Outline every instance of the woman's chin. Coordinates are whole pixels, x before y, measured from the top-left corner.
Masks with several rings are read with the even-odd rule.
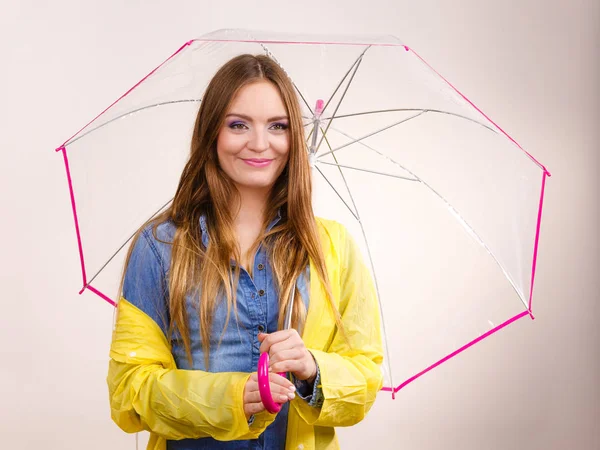
[[[268,179],[258,179],[254,178],[252,179],[240,180],[235,182],[238,188],[237,189],[262,191],[271,189],[275,183],[275,180],[270,178]]]

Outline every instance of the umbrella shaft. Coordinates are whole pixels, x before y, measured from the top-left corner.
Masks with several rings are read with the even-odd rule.
[[[312,140],[310,148],[310,153],[314,153],[316,149],[317,140],[317,136],[319,128],[319,123],[320,123],[319,119],[315,119],[313,122],[314,124],[312,136]]]
[[[284,329],[287,329],[286,330],[291,328],[292,316],[293,309],[295,297],[295,291],[296,289],[294,284],[290,296],[290,301],[288,305],[287,304],[286,314],[284,322]]]

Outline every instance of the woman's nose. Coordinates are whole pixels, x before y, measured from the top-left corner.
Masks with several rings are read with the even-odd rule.
[[[261,152],[267,150],[269,146],[268,135],[266,131],[260,130],[254,130],[251,134],[247,145],[249,149],[257,152]]]

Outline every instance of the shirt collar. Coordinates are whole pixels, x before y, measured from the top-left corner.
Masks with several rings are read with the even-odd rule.
[[[206,219],[206,215],[203,213],[200,217],[201,237],[202,243],[205,248],[208,247],[209,240],[209,236]],[[266,230],[269,231],[281,220],[281,208],[278,208],[275,218],[270,222]]]

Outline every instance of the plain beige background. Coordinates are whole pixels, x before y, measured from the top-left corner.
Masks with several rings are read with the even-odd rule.
[[[366,420],[352,429],[339,430],[344,449],[600,449],[599,296],[598,184],[600,123],[600,6],[599,0],[551,1],[532,0],[495,2],[472,0],[406,2],[389,0],[272,2],[212,1],[3,1],[0,5],[0,133],[3,155],[0,171],[2,202],[0,277],[2,289],[2,311],[0,322],[0,449],[133,449],[136,437],[124,434],[110,421],[105,378],[113,309],[90,294],[77,296],[81,275],[62,159],[52,150],[187,40],[216,29],[238,27],[284,31],[394,34],[413,48],[553,172],[547,184],[534,302],[535,321],[524,319],[445,364],[402,391],[395,402],[378,402]]]

